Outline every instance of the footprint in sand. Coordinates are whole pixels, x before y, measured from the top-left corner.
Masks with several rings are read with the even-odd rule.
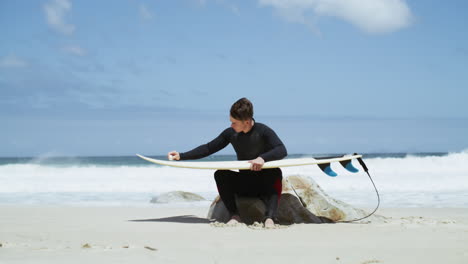
[[[379,260],[374,259],[372,260],[368,260],[361,263],[362,264],[368,264],[379,263],[383,263]]]

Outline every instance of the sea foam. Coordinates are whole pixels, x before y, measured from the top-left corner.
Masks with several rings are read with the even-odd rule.
[[[124,204],[147,205],[153,196],[172,191],[184,191],[197,193],[209,200],[218,195],[213,176],[214,170],[198,170],[164,167],[152,164],[134,166],[119,165],[70,164],[58,166],[35,161],[28,163],[6,164],[0,166],[0,203],[67,204],[92,205],[120,205]],[[391,207],[412,206],[439,207],[445,206],[454,207],[468,207],[468,151],[438,156],[419,156],[409,155],[398,158],[383,157],[371,158],[364,157],[370,173],[382,197],[382,205]],[[316,166],[308,166],[283,168],[283,176],[303,175],[312,177],[329,194],[350,203],[371,207],[376,202],[373,185],[356,160],[353,165],[361,170],[355,174],[346,171],[338,162],[331,167],[338,173],[338,177],[328,177]]]

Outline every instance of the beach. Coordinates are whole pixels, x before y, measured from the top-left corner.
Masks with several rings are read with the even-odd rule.
[[[366,155],[365,159],[379,191],[381,203],[376,215],[357,223],[315,224],[296,224],[267,230],[260,225],[247,226],[243,224],[232,226],[210,222],[207,218],[210,205],[217,194],[212,171],[171,168],[153,165],[133,157],[90,157],[56,158],[46,157],[30,159],[0,158],[0,263],[217,263],[342,263],[359,264],[382,263],[468,263],[468,183],[466,179],[468,151],[457,153],[429,154],[390,154]],[[363,173],[350,173],[337,164],[332,164],[339,177],[328,177],[316,166],[283,168],[284,177],[299,176],[314,180],[328,196],[371,213],[377,203],[376,194],[368,177]],[[203,201],[181,201],[175,198],[159,203],[152,201],[174,191],[187,191],[203,197]],[[213,160],[235,160],[234,156],[212,156]]]
[[[0,221],[0,263],[196,263],[388,263],[468,263],[468,208],[382,208],[376,213],[386,217],[385,221],[356,223],[318,224],[298,224],[270,229],[265,229],[259,226],[227,226],[210,223],[206,218],[208,207],[194,207],[190,208],[176,207],[154,208],[119,207],[93,207],[18,205],[2,205]]]
[[[468,2],[392,0],[344,1],[320,0],[277,0],[93,1],[59,0],[22,1],[4,0],[0,4],[2,41],[0,56],[0,264],[179,263],[228,264],[372,264],[376,263],[415,264],[468,264],[468,36],[466,32]],[[239,216],[245,223],[226,224]],[[249,166],[231,166],[237,160]],[[237,169],[255,171],[234,173]]]

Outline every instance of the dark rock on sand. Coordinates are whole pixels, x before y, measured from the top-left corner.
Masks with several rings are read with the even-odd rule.
[[[369,215],[366,211],[354,207],[327,195],[313,179],[309,177],[295,175],[283,179],[283,186],[282,193],[278,209],[278,213],[277,217],[280,224],[309,223],[331,223],[341,221],[347,221],[360,218]],[[247,224],[251,224],[255,222],[260,222],[264,219],[265,205],[261,200],[256,198],[238,197],[236,201],[242,221]],[[213,201],[208,214],[208,219],[212,219],[221,222],[228,222],[230,215],[219,196]],[[377,220],[384,217],[373,216],[367,219]]]

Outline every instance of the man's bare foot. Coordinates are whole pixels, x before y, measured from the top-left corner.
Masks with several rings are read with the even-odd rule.
[[[275,228],[275,224],[273,220],[271,218],[267,218],[264,222],[264,227],[268,229]]]
[[[240,216],[238,215],[233,215],[229,221],[226,223],[229,225],[235,225],[241,222]]]

